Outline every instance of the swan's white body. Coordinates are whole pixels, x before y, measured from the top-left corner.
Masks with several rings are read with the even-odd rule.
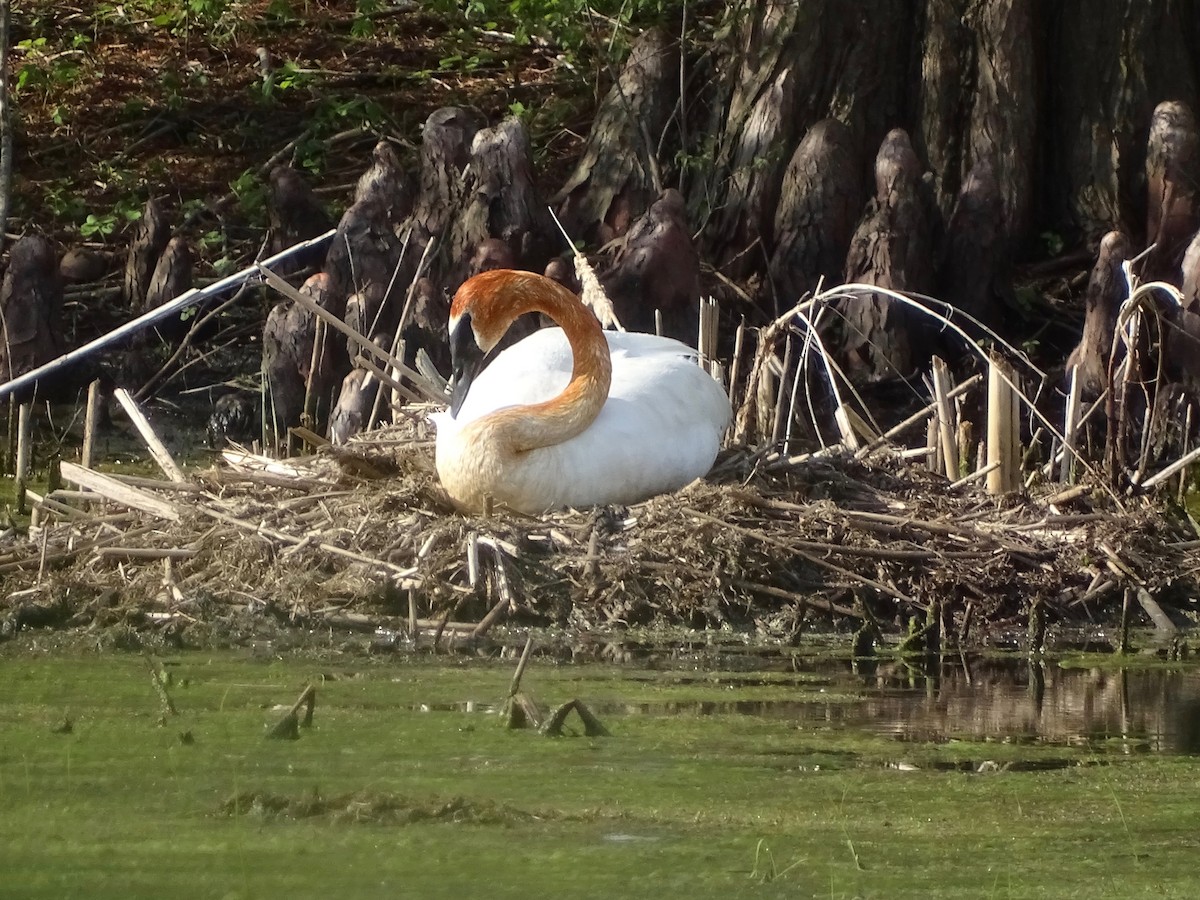
[[[454,495],[454,485],[481,485],[497,502],[532,515],[554,508],[633,503],[686,485],[710,470],[730,418],[730,404],[722,388],[696,364],[696,351],[675,340],[645,334],[605,332],[612,360],[612,383],[600,414],[584,431],[562,442],[508,455],[491,444],[487,416],[501,409],[550,401],[564,391],[572,377],[573,354],[562,328],[548,328],[537,332],[500,353],[473,382],[456,418],[445,412],[433,416],[437,427],[436,458],[440,478]]]

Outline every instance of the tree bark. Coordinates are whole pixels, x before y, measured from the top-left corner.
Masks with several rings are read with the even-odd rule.
[[[707,193],[719,199],[706,232],[707,254],[721,262],[727,274],[739,277],[763,268],[774,249],[773,222],[784,170],[798,139],[818,120],[833,116],[846,124],[860,146],[876,146],[890,125],[907,118],[907,87],[916,0],[879,0],[875,4],[850,6],[830,0],[756,0],[732,43],[738,54],[727,61],[733,85]]]
[[[486,123],[479,111],[458,107],[446,107],[433,112],[423,126],[418,189],[410,224],[422,233],[419,237],[422,245],[428,236],[440,237],[463,202],[465,190],[462,174],[471,157],[471,146],[475,135]]]
[[[814,289],[822,277],[827,287],[840,283],[851,239],[864,202],[861,153],[851,131],[836,119],[824,119],[812,127],[799,144],[786,169],[774,220],[775,248],[769,267],[776,312],[786,308]]]
[[[965,168],[986,159],[992,167],[1000,190],[1003,234],[1008,239],[1024,239],[1030,231],[1038,113],[1034,64],[1036,48],[1033,0],[990,0],[968,8],[967,22],[974,29],[976,44],[976,71],[974,97],[968,133],[970,156]]]
[[[1093,237],[1118,226],[1131,236],[1135,247],[1144,244],[1146,137],[1155,104],[1164,99],[1197,97],[1197,40],[1200,36],[1200,5],[1193,0],[1066,0],[1047,6],[1048,41],[1043,74],[1048,133],[1043,143],[1048,205],[1058,226],[1075,228]]]
[[[126,262],[124,281],[124,299],[131,311],[142,311],[145,307],[146,293],[156,265],[170,238],[170,227],[164,210],[156,199],[151,198],[144,207],[142,216],[138,223]]]
[[[1147,183],[1147,245],[1153,245],[1142,267],[1146,280],[1160,280],[1179,285],[1181,281],[1181,262],[1186,247],[1200,225],[1200,136],[1192,110],[1185,102],[1167,101],[1156,106],[1151,125],[1147,151],[1146,173]]]
[[[0,290],[0,382],[7,381],[33,369],[60,354],[63,350],[61,317],[63,294],[55,250],[49,241],[39,236],[31,235],[22,238],[13,244]]]
[[[661,30],[651,28],[636,40],[618,78],[597,111],[583,153],[567,182],[551,200],[565,229],[576,241],[603,244],[626,233],[635,219],[662,189],[659,165],[668,147],[665,138],[672,111],[678,100],[678,50]]]
[[[905,131],[896,128],[882,143],[876,161],[876,193],[855,233],[846,263],[845,280],[876,285],[899,291],[929,292],[933,282],[933,218],[937,208],[922,181],[922,170]],[[932,351],[925,337],[931,330],[920,314],[886,295],[872,293],[839,301],[836,307],[844,321],[840,340],[829,343],[844,361],[846,370],[858,381],[871,381],[896,377],[907,378],[928,361]]]
[[[632,226],[620,250],[609,264],[600,268],[599,277],[618,318],[628,331],[655,332],[655,310],[661,313],[665,335],[695,346],[699,319],[700,277],[699,259],[686,218],[686,207],[681,195],[673,189],[664,192]]]
[[[472,145],[470,168],[466,181],[465,206],[451,225],[443,250],[453,262],[442,284],[451,295],[471,273],[472,260],[481,245],[490,239],[499,239],[507,245],[517,266],[541,272],[549,258],[552,237],[557,233],[536,187],[528,133],[520,120],[510,117],[492,128],[483,129],[476,134]]]
[[[11,9],[11,0],[0,0],[0,250],[4,247],[10,206],[13,158],[11,98],[9,91],[9,52]]]

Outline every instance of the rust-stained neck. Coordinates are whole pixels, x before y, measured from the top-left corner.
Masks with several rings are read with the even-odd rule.
[[[602,329],[594,314],[570,291],[553,280],[534,273],[512,270],[493,270],[473,277],[458,290],[451,308],[452,322],[469,313],[477,342],[485,352],[495,346],[518,316],[535,311],[549,316],[562,328],[573,354],[572,377],[566,388],[557,396],[545,402],[502,409],[482,417],[477,427],[493,429],[493,438],[515,453],[561,443],[581,433],[594,421],[607,400],[611,379],[611,354]]]

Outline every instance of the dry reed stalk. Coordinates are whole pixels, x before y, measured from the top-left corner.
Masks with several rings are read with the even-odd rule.
[[[744,315],[735,332],[734,349],[729,372],[728,395],[732,402],[734,399],[740,373],[746,327]]]
[[[960,476],[958,453],[958,443],[956,439],[957,427],[954,412],[954,408],[949,396],[952,385],[949,369],[940,357],[934,356],[932,360],[932,366],[934,393],[938,408],[937,418],[940,453],[944,473],[949,480],[953,481]]]
[[[314,323],[314,332],[312,349],[306,379],[301,421],[304,426],[315,431],[316,427],[316,411],[318,399],[317,393],[314,389],[318,373],[324,369],[322,362],[325,357],[325,348],[327,337],[327,327],[324,320],[316,319]],[[289,434],[287,442],[287,456],[293,456],[298,448],[294,445],[293,436]]]
[[[951,489],[957,488],[973,482],[988,475],[1000,466],[1000,462],[993,462],[951,483]]]
[[[1184,419],[1181,447],[1183,457],[1187,455],[1190,436],[1192,430],[1194,405],[1189,401]],[[1180,469],[1177,493],[1177,500],[1181,505],[1184,501],[1188,482],[1187,466]]]
[[[1078,379],[1078,366],[1072,366],[1070,373],[1069,387],[1064,419],[1062,461],[1058,480],[1064,483],[1073,483],[1075,479],[1074,464],[1078,444],[1077,437],[1080,425],[1080,387]]]
[[[1018,397],[1019,389],[1014,389],[1013,385],[1018,376],[1008,362],[997,354],[992,354],[990,361],[987,418],[988,465],[998,464],[987,476],[987,489],[989,494],[997,495],[1017,490],[1020,484],[1019,464],[1020,460],[1019,444],[1020,426]]]
[[[781,439],[781,430],[786,421],[783,414],[784,400],[787,392],[784,379],[791,366],[793,353],[793,344],[792,335],[789,331],[785,336],[784,354],[775,385],[774,401],[771,424],[770,441],[771,445],[777,445]],[[789,417],[793,409],[789,408]]]
[[[891,428],[859,450],[855,455],[857,459],[863,459],[871,452],[909,428],[927,418],[936,412],[937,404],[936,400]],[[976,374],[951,390],[947,395],[948,399],[958,398],[981,382],[984,377],[980,374]]]
[[[697,346],[701,366],[707,370],[709,361],[716,360],[720,307],[714,297],[699,297],[698,342]]]
[[[92,468],[95,451],[96,437],[100,412],[100,382],[97,378],[89,384],[85,417],[83,443],[81,453],[81,463],[84,468]]]
[[[261,274],[267,284],[284,296],[305,307],[320,319],[326,321],[328,325],[360,345],[361,349],[401,372],[424,397],[428,402],[443,403],[445,398],[422,376],[337,317],[323,308],[313,300],[301,293],[273,272],[260,266]]]
[[[26,499],[31,504],[33,513],[41,511],[58,515],[69,520],[83,520],[91,518],[90,514],[69,505],[49,495],[43,496],[33,491],[26,489],[25,494]],[[41,517],[37,515],[36,520],[31,521],[31,525],[41,525]],[[95,499],[95,495],[89,495],[90,499]]]
[[[32,443],[32,424],[31,405],[28,401],[19,405],[17,417],[17,437],[15,467],[15,478],[16,510],[23,515],[26,511],[26,495],[28,478],[31,465]]]
[[[178,507],[168,501],[135,487],[125,484],[110,476],[64,461],[60,464],[64,479],[93,491],[99,495],[130,508],[135,509],[172,521],[179,522],[182,517]]]
[[[136,403],[125,389],[119,388],[114,391],[114,395],[139,433],[155,461],[172,482],[185,482],[186,478],[166,447],[161,441]]]
[[[930,472],[939,473],[943,471],[939,449],[939,438],[940,428],[937,413],[928,421],[925,447],[921,449],[926,461],[926,467]]]
[[[1177,460],[1139,484],[1141,487],[1148,490],[1175,475],[1200,458],[1200,445],[1185,454]],[[1134,481],[1135,486],[1138,481]]]

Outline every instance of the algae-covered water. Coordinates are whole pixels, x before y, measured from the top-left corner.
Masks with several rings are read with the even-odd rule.
[[[947,660],[931,679],[900,663],[880,664],[869,676],[853,672],[849,663],[790,651],[762,659],[670,651],[618,664],[533,658],[521,685],[547,707],[577,697],[598,715],[612,736],[587,738],[576,720],[561,739],[505,729],[497,712],[509,689],[513,659],[341,654],[284,659],[261,653],[184,653],[155,660],[177,714],[170,715],[141,655],[44,655],[29,644],[0,656],[0,897],[646,897],[660,892],[689,897],[1194,897],[1200,889],[1200,758],[1194,757],[1200,674],[1172,663],[1142,670],[1020,659]],[[264,738],[308,683],[317,685],[315,720],[295,741]]]

